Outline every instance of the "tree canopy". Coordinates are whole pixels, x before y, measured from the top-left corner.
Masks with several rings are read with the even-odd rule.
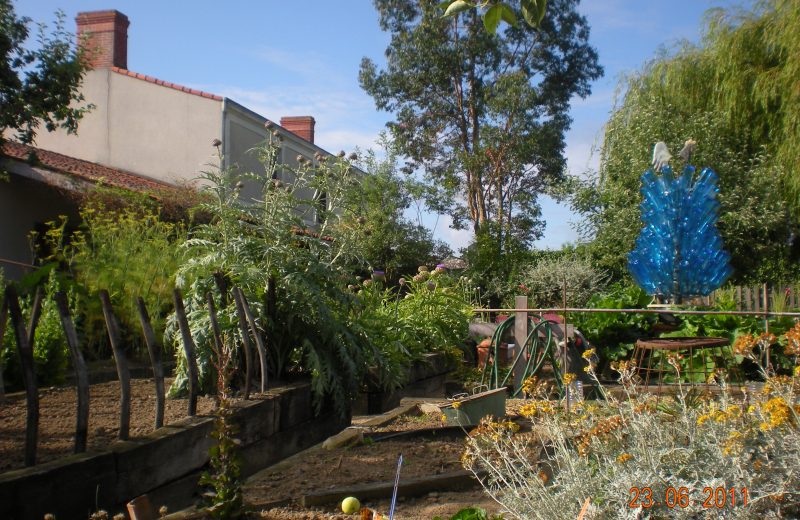
[[[368,57],[363,59],[360,72],[360,85],[374,98],[378,108],[393,113],[396,120],[388,124],[400,153],[410,159],[409,169],[421,169],[435,190],[428,203],[433,210],[451,215],[456,228],[471,225],[476,232],[489,232],[501,252],[520,244],[528,245],[541,234],[543,226],[537,197],[551,181],[564,176],[564,134],[571,122],[567,113],[572,96],[586,97],[590,92],[590,81],[602,75],[595,50],[588,43],[589,28],[585,19],[576,12],[577,0],[556,0],[550,3],[548,13],[536,31],[525,25],[505,26],[494,35],[485,30],[480,14],[474,8],[443,19],[441,3],[428,0],[375,0],[382,29],[392,34],[386,53],[386,66],[382,69]]]
[[[699,45],[684,43],[670,54],[665,53],[638,72],[623,79],[620,88],[623,94],[606,126],[601,152],[599,174],[574,192],[573,205],[587,216],[585,234],[592,239],[589,248],[599,265],[619,275],[625,274],[625,256],[632,250],[641,226],[639,206],[640,175],[648,168],[654,142],[664,140],[675,153],[688,137],[699,142],[692,163],[713,168],[719,175],[721,214],[718,226],[732,259],[735,281],[775,281],[798,274],[792,266],[798,255],[797,224],[798,198],[800,179],[795,170],[800,154],[797,144],[800,130],[800,91],[797,86],[800,62],[800,10],[796,1],[768,0],[750,12],[710,10],[703,38]]]
[[[18,17],[10,0],[0,0],[0,141],[4,131],[11,130],[21,142],[32,143],[41,124],[50,132],[61,126],[69,132],[76,132],[79,120],[90,106],[79,106],[84,99],[79,90],[82,79],[89,67],[82,55],[82,51],[74,44],[72,36],[64,28],[65,15],[59,12],[52,33],[48,34],[46,25],[40,24],[36,44],[29,42],[32,20],[26,17]]]

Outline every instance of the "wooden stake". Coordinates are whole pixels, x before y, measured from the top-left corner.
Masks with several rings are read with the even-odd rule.
[[[244,313],[243,304],[241,298],[241,292],[238,288],[234,288],[233,292],[234,300],[236,306],[240,331],[242,339],[242,345],[245,355],[245,376],[244,399],[249,399],[250,389],[250,383],[252,378],[253,368],[250,338],[247,329],[246,319]]]
[[[198,370],[195,355],[195,346],[191,334],[181,293],[179,289],[175,288],[173,292],[176,316],[181,334],[184,351],[187,360],[189,393],[188,412],[188,416],[195,416],[196,412],[198,391]]]
[[[245,316],[255,341],[259,356],[261,376],[260,383],[260,392],[263,393],[267,391],[267,353],[265,344],[263,338],[258,329],[247,300],[241,289],[237,288],[233,290],[238,293]]]
[[[584,517],[587,511],[590,504],[590,498],[586,498],[586,499],[580,512],[576,520],[583,520]]]
[[[77,332],[71,317],[66,293],[59,291],[54,296],[71,356],[77,384],[77,411],[74,453],[82,453],[86,451],[87,445],[89,406],[89,383],[87,367],[81,352]]]
[[[0,298],[0,353],[3,349],[3,343],[7,321],[7,307],[5,298]],[[3,368],[2,361],[0,358],[0,404],[6,401],[3,375]]]
[[[120,425],[118,439],[125,440],[129,439],[130,425],[130,372],[121,339],[118,322],[114,313],[108,292],[105,290],[99,290],[99,296],[105,321],[109,339],[114,356],[120,385]]]
[[[145,303],[142,297],[137,297],[137,308],[143,333],[148,350],[153,370],[155,385],[156,399],[155,428],[158,429],[163,426],[165,405],[165,396],[164,373],[161,357],[162,348],[157,341]]]
[[[30,344],[28,334],[25,329],[22,313],[20,308],[18,294],[13,286],[9,285],[5,290],[5,301],[7,306],[16,340],[22,366],[22,375],[26,393],[26,404],[27,408],[26,425],[25,453],[24,460],[25,466],[35,466],[38,437],[39,417],[39,405],[38,392],[34,367],[33,351]],[[35,327],[28,329],[35,333]],[[38,311],[33,309],[32,316]]]

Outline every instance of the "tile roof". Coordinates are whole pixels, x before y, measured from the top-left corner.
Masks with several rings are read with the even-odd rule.
[[[0,155],[23,161],[30,162],[33,154],[35,158],[32,164],[71,175],[80,179],[94,183],[102,182],[111,186],[139,192],[162,192],[166,190],[170,191],[176,189],[171,185],[128,172],[38,148],[32,146],[4,140],[0,146]]]
[[[217,95],[194,89],[166,81],[118,67],[114,66],[109,68],[114,72],[138,79],[184,92],[190,94],[218,101],[223,101],[222,97]]]

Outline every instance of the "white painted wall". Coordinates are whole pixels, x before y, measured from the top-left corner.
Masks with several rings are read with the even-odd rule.
[[[51,133],[41,132],[35,146],[174,184],[194,179],[211,159],[214,151],[211,145],[212,140],[221,136],[222,101],[201,97],[105,69],[91,70],[84,79],[83,90],[87,102],[95,105],[95,109],[81,120],[77,136],[61,131]]]

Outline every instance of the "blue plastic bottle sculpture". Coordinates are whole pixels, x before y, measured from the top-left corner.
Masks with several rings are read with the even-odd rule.
[[[649,168],[642,176],[642,191],[641,216],[644,226],[637,240],[635,250],[628,255],[628,267],[638,285],[650,294],[658,295],[679,305],[685,297],[707,295],[724,283],[731,274],[730,256],[724,249],[716,224],[718,217],[719,203],[716,197],[718,176],[709,168],[704,168],[697,177],[695,166],[686,166],[678,176],[667,164],[658,173]]]

